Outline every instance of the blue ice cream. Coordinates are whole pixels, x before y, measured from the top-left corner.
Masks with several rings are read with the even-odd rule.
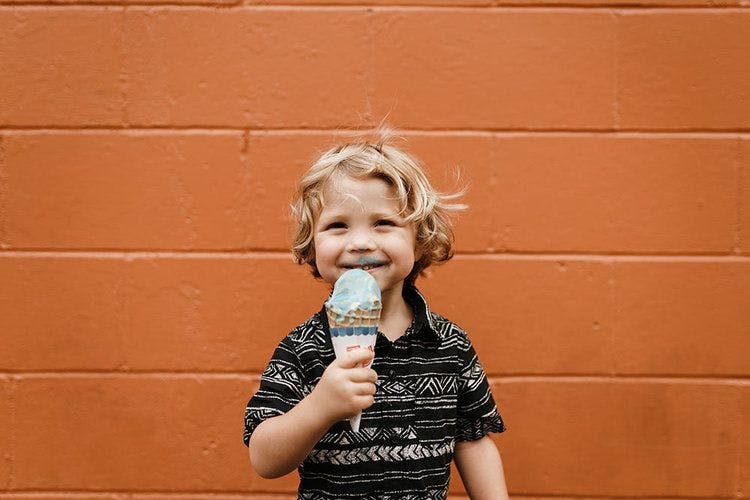
[[[325,305],[337,323],[353,322],[353,314],[359,309],[366,311],[380,310],[381,306],[381,292],[375,279],[368,273],[360,269],[351,269],[342,274],[335,283],[333,293]]]

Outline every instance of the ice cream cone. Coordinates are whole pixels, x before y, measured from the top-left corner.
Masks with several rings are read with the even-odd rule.
[[[353,349],[364,348],[374,352],[381,309],[380,291],[373,277],[363,271],[356,269],[345,272],[336,282],[333,294],[330,300],[326,302],[326,309],[332,343],[337,359]],[[353,431],[358,432],[361,419],[361,412],[350,419],[350,424]],[[363,367],[370,368],[372,360]]]

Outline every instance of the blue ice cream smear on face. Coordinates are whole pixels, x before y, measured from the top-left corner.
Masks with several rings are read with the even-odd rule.
[[[360,269],[351,269],[340,276],[334,285],[333,294],[325,304],[327,309],[332,312],[339,322],[343,322],[346,315],[359,309],[368,311],[381,308],[381,292],[375,279],[368,273]]]
[[[372,265],[382,265],[383,263],[382,261],[375,259],[367,257],[360,257],[362,258],[358,259],[357,264],[361,266]]]

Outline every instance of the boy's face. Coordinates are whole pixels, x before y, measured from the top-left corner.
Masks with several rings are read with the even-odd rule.
[[[314,242],[316,266],[322,278],[332,284],[346,271],[353,268],[363,268],[375,278],[385,299],[387,294],[396,292],[400,296],[404,280],[412,270],[415,260],[415,225],[405,223],[399,213],[399,206],[394,189],[384,180],[377,178],[358,179],[345,176],[330,183],[324,193],[324,207],[317,220],[314,230]]]

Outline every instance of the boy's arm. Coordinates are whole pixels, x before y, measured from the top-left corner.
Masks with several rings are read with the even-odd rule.
[[[373,370],[359,367],[369,361],[373,354],[370,350],[358,349],[331,363],[312,392],[286,413],[263,421],[252,433],[248,446],[251,463],[258,474],[266,478],[274,478],[282,476],[296,469],[313,448],[318,441],[333,424],[355,414],[372,405],[374,401],[375,384],[377,376]]]
[[[456,445],[454,459],[462,480],[471,500],[508,500],[508,496],[500,454],[489,435],[478,440],[470,441],[459,441]]]

